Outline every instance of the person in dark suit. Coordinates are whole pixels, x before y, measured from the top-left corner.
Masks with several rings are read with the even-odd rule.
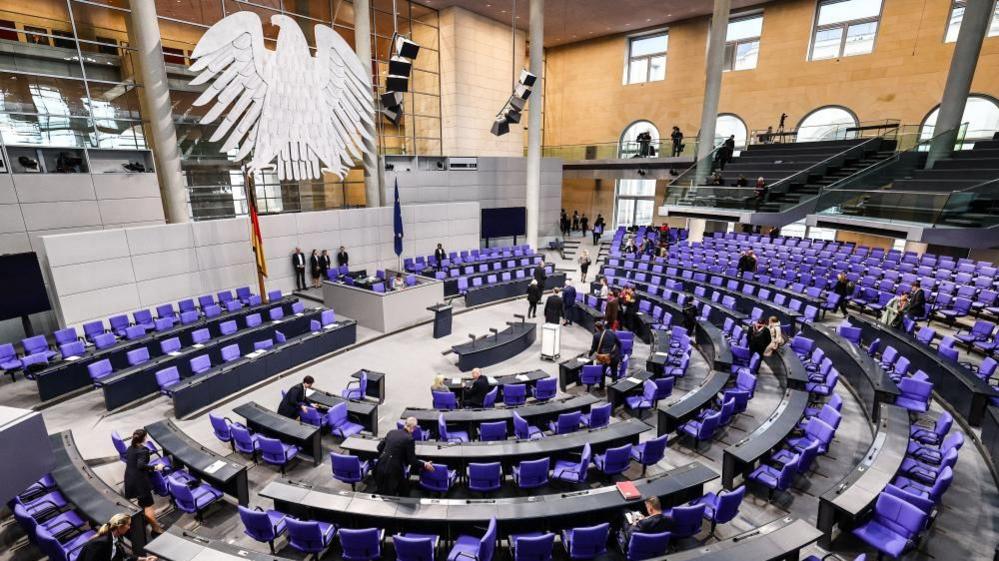
[[[904,314],[914,320],[918,318],[922,318],[925,314],[925,309],[926,303],[925,294],[921,287],[921,282],[917,280],[913,282],[909,295],[908,303],[904,312]]]
[[[770,344],[772,340],[771,333],[767,326],[761,320],[757,320],[751,327],[749,335],[749,346],[751,353],[759,354],[762,359],[767,348]]]
[[[544,291],[546,285],[547,275],[545,268],[545,261],[542,255],[540,262],[535,266],[533,276],[538,282],[542,291]]]
[[[337,259],[337,266],[340,267],[349,266],[349,255],[346,251],[344,246],[340,246],[336,257]]]
[[[474,408],[479,408],[483,407],[483,403],[486,395],[491,389],[487,378],[482,376],[479,368],[474,368],[472,372],[472,385],[464,391],[464,395],[463,402],[465,407]]]
[[[845,318],[848,314],[848,305],[847,298],[852,292],[851,284],[848,280],[846,273],[840,272],[837,276],[837,280],[833,288],[834,293],[840,296],[838,303],[837,301],[836,309],[841,311]]]
[[[312,288],[320,288],[321,261],[321,257],[318,251],[314,249],[310,256],[310,273],[312,281]]]
[[[134,500],[143,511],[145,517],[152,529],[154,536],[163,533],[163,529],[156,519],[155,514],[154,501],[149,473],[153,471],[162,471],[165,466],[161,463],[151,463],[151,451],[145,444],[147,437],[145,429],[135,429],[132,435],[131,444],[126,451],[124,481],[124,493],[126,498]]]
[[[100,526],[97,530],[96,536],[84,544],[79,553],[76,561],[157,561],[157,556],[145,556],[139,557],[130,552],[124,544],[122,538],[129,533],[131,526],[131,515],[120,513],[112,516],[108,522]]]
[[[321,253],[320,258],[320,279],[328,279],[328,273],[332,265],[331,261],[331,257],[329,256],[328,251],[324,249]]]
[[[573,284],[567,284],[562,291],[562,299],[564,308],[563,313],[564,321],[563,325],[572,325],[573,320],[575,313],[575,305],[577,293]]]
[[[687,329],[688,333],[693,333],[696,326],[697,318],[697,309],[692,300],[688,300],[682,309],[683,325],[685,329]]]
[[[618,338],[612,329],[606,326],[604,322],[596,322],[594,329],[594,333],[589,354],[596,360],[596,354],[605,354],[610,356],[610,361],[608,365],[611,369],[611,372],[616,374],[620,361],[620,346]],[[600,377],[600,388],[604,389],[604,377]]]
[[[412,434],[418,424],[415,417],[408,417],[405,421],[402,429],[394,429],[388,432],[385,437],[378,445],[377,450],[379,455],[374,472],[375,481],[378,493],[384,495],[397,496],[406,492],[408,487],[408,483],[405,473],[405,468],[409,467],[412,472],[421,469],[429,471],[434,469],[430,462],[423,462],[417,459],[415,453],[415,444]]]
[[[306,263],[305,256],[302,252],[299,247],[296,247],[292,255],[292,262],[295,273],[296,281],[296,290],[305,290],[307,287],[305,277],[305,267]]]
[[[307,396],[307,390],[311,389],[314,382],[314,377],[306,375],[301,384],[297,384],[289,389],[283,397],[277,411],[281,415],[291,419],[297,419],[305,409],[309,402]]]
[[[545,323],[559,324],[563,316],[563,307],[564,305],[562,297],[560,295],[560,289],[555,287],[552,294],[546,301],[544,311]]]
[[[647,514],[643,516],[637,511],[633,511],[627,514],[621,529],[618,534],[618,542],[622,552],[626,554],[628,550],[628,545],[632,534],[636,532],[640,533],[657,534],[669,530],[669,519],[663,515],[660,498],[653,496],[646,499],[644,503]]]
[[[538,283],[537,279],[532,279],[527,288],[527,298],[529,306],[527,316],[529,318],[536,317],[536,312],[537,306],[542,297],[542,293],[541,284]]]
[[[436,263],[436,270],[441,272],[443,265],[443,261],[446,259],[447,255],[441,244],[439,243],[434,251],[434,255]]]

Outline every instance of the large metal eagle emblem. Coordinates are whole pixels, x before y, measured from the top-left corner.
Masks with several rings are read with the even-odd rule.
[[[280,28],[274,51],[265,47],[261,22],[254,12],[239,12],[220,20],[203,35],[192,54],[192,71],[199,73],[190,85],[210,84],[193,104],[200,107],[215,102],[201,120],[201,124],[211,124],[222,118],[209,141],[224,141],[221,152],[236,150],[235,160],[242,161],[249,157],[248,170],[275,169],[279,179],[319,179],[324,170],[343,178],[364,152],[364,139],[373,140],[363,124],[373,124],[372,92],[364,65],[349,46],[330,26],[315,25],[316,54],[312,55],[303,32],[293,18],[283,15],[271,15],[271,23]]]

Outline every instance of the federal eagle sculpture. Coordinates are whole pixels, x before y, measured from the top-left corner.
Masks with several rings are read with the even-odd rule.
[[[374,112],[370,82],[363,63],[344,40],[329,26],[315,25],[316,54],[312,55],[305,37],[295,20],[285,15],[271,15],[270,22],[280,28],[274,51],[265,47],[261,20],[254,12],[238,12],[219,21],[203,35],[192,54],[192,71],[199,73],[189,84],[194,85],[210,84],[195,102],[195,107],[215,103],[200,120],[200,124],[212,124],[224,115],[210,139],[211,143],[224,140],[221,150],[224,154],[236,149],[235,161],[245,161],[248,170],[275,169],[279,180],[319,179],[325,171],[343,178],[365,151],[365,140],[373,140],[365,125],[373,125]]]

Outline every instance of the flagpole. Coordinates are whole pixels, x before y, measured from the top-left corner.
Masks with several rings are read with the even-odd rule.
[[[258,263],[257,251],[254,242],[255,234],[252,217],[252,213],[256,211],[255,187],[252,173],[248,173],[246,166],[243,166],[244,186],[246,193],[247,201],[251,208],[248,209],[248,214],[251,214],[250,223],[250,235],[251,247],[254,254],[254,266],[257,277],[259,294],[262,302],[268,303],[263,273]]]

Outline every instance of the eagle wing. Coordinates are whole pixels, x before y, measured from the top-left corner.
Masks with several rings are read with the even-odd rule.
[[[328,165],[330,171],[342,178],[354,164],[355,160],[363,158],[365,140],[374,141],[365,125],[373,126],[374,107],[370,80],[363,64],[342,37],[330,27],[317,25],[315,31],[317,50],[315,58],[315,68],[319,86],[317,101],[321,107],[323,139],[319,146],[321,160]]]
[[[254,12],[247,11],[236,13],[225,18],[210,28],[199,41],[191,56],[195,60],[190,69],[200,73],[190,84],[199,85],[211,82],[205,91],[192,103],[195,107],[215,103],[200,121],[201,125],[213,123],[228,108],[230,108],[209,140],[215,142],[226,139],[220,150],[223,154],[238,147],[237,162],[246,157],[254,148],[256,125],[261,115],[267,90],[266,57],[270,56],[264,46],[262,27],[260,19]]]

